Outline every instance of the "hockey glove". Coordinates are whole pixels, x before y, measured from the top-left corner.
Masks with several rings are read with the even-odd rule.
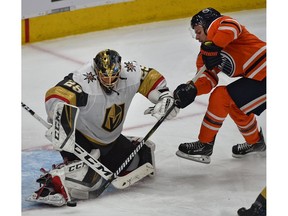
[[[158,101],[154,107],[150,107],[143,113],[146,114],[150,114],[159,120],[162,116],[164,116],[168,109],[173,105],[174,101],[172,94],[170,91],[165,91],[159,95],[159,97]],[[173,118],[178,114],[179,110],[178,106],[177,108],[176,106],[165,119],[169,120]]]
[[[204,43],[202,43],[201,47],[201,51],[203,61],[205,65],[208,70],[212,70],[215,67],[219,65],[221,65],[222,61],[221,55],[220,53],[222,49],[222,48],[217,46],[212,42],[208,41]]]
[[[180,84],[174,91],[174,95],[175,103],[178,108],[182,108],[182,109],[189,105],[194,101],[197,94],[197,90],[195,86],[193,81],[191,81],[185,84]]]

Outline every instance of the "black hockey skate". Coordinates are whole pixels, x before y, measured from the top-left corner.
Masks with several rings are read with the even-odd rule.
[[[176,153],[176,155],[180,157],[198,162],[209,164],[211,161],[210,156],[212,155],[214,142],[207,143],[203,143],[199,141],[195,141],[197,142],[185,143],[183,143],[179,145],[178,149],[179,149]]]
[[[266,207],[261,205],[260,203],[256,202],[252,204],[252,206],[248,209],[247,209],[243,207],[241,208],[237,211],[238,215],[239,216],[266,216]]]
[[[249,144],[245,142],[245,143],[234,145],[232,148],[232,156],[236,158],[241,158],[245,156],[253,154],[262,153],[266,151],[266,143],[265,143],[262,131],[262,127],[260,130],[260,139],[257,143],[253,144]]]

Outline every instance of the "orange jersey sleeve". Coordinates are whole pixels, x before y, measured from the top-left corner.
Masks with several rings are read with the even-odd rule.
[[[206,70],[197,80],[195,83],[195,85],[197,89],[197,95],[207,94],[208,93],[218,84],[218,79],[219,81],[217,74],[218,71],[213,70],[211,71]],[[204,64],[202,60],[202,56],[203,55],[199,54],[196,63],[198,72],[201,69]]]
[[[240,24],[234,19],[228,16],[222,16],[212,22],[207,32],[207,41],[212,41],[216,45],[222,48],[221,54],[223,60],[222,67],[213,71],[205,71],[195,84],[198,91],[198,95],[209,93],[218,83],[218,79],[217,74],[222,71],[227,75],[231,77],[244,77],[256,80],[263,80],[266,76],[266,43],[253,34],[250,33],[244,26]],[[198,70],[204,65],[201,54],[199,54],[197,60],[197,66]]]
[[[253,34],[250,33],[244,26],[240,24],[234,19],[228,16],[222,16],[214,21],[210,26],[207,33],[207,40],[212,42],[218,46],[224,48],[221,52],[224,58],[222,71],[226,74],[231,77],[244,77],[253,79],[258,80],[263,80],[266,76],[266,43]]]

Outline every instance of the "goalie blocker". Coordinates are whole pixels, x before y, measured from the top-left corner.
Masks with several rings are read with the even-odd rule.
[[[44,173],[36,182],[40,183],[40,189],[36,191],[25,200],[30,201],[44,203],[56,206],[61,206],[67,204],[67,201],[74,199],[88,199],[90,194],[97,190],[101,186],[103,179],[107,180],[109,176],[104,173],[113,173],[99,162],[101,154],[99,149],[93,149],[90,154],[78,145],[75,141],[75,129],[78,112],[78,108],[67,104],[59,103],[55,108],[53,124],[46,134],[47,137],[52,141],[54,148],[60,151],[67,151],[75,154],[81,160],[65,161],[60,164],[52,166],[52,170],[48,171],[41,169]],[[133,159],[127,166],[121,174],[112,183],[113,186],[118,189],[123,189],[139,181],[148,175],[152,176],[155,172],[155,161],[154,156],[155,144],[148,140]],[[84,153],[86,152],[90,159],[87,162],[87,157],[81,157],[77,152],[76,148],[80,148]],[[137,137],[124,137],[130,142],[136,143],[143,138]],[[93,166],[97,161],[102,168],[98,169]],[[95,163],[91,164],[92,159]]]

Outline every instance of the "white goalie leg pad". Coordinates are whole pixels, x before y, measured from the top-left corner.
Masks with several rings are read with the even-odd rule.
[[[153,141],[149,140],[147,140],[142,148],[145,148],[145,146],[149,148],[151,152],[151,157],[152,161],[151,161],[154,168],[155,168],[155,158],[154,154],[156,147],[155,143]],[[144,138],[142,137],[130,136],[126,136],[130,141],[137,142],[142,142],[140,141]],[[141,148],[137,154],[138,156],[139,154],[139,153],[141,150]]]
[[[153,142],[148,140],[144,145],[149,148],[151,153],[149,154],[151,154],[147,161],[143,162],[142,163],[139,167],[135,169],[135,164],[134,162],[137,161],[141,163],[141,157],[140,159],[139,151],[137,154],[134,158],[129,167],[128,166],[127,171],[133,169],[134,169],[133,171],[129,173],[124,176],[118,176],[112,183],[113,186],[119,189],[123,189],[128,187],[134,184],[145,177],[149,175],[149,176],[153,176],[155,173],[155,156],[154,158],[155,145]],[[139,137],[126,137],[132,141],[140,141],[143,139]],[[134,164],[134,167],[132,167],[132,164]],[[145,148],[143,145],[142,149],[143,147]]]
[[[101,186],[102,181],[102,177],[93,170],[88,167],[83,161],[75,161],[63,166],[59,167],[50,171],[51,177],[59,176],[62,181],[63,185],[70,196],[69,199],[73,198],[74,199],[89,199],[89,192],[96,190]],[[98,149],[94,149],[91,153],[92,156],[98,159],[100,156],[100,152]]]
[[[134,184],[145,177],[151,174],[153,174],[154,170],[154,167],[151,165],[152,164],[147,162],[136,169],[129,173],[124,176],[120,176],[116,178],[116,179],[112,181],[112,184],[115,188],[120,189],[124,189]]]
[[[53,148],[59,151],[64,151],[62,150],[69,152],[74,153],[75,143],[75,133],[76,123],[78,116],[79,112],[79,108],[68,104],[63,103],[59,102],[61,103],[57,103],[54,109],[53,122],[52,126],[48,130],[46,133],[46,137],[52,142],[53,146]]]
[[[49,172],[51,175],[53,180],[54,179],[58,179],[56,178],[60,179],[59,184],[63,190],[64,194],[62,194],[66,200],[67,201],[71,200],[71,197],[70,197],[68,189],[65,184],[65,169],[63,168],[59,169],[54,169]]]
[[[102,183],[102,177],[97,173],[93,170],[88,167],[83,161],[77,161],[79,162],[72,163],[65,167],[65,184],[72,198],[81,199],[88,199],[89,197],[89,192],[97,190],[101,185]],[[100,157],[100,152],[98,149],[94,149],[91,153],[92,156],[97,159]]]

